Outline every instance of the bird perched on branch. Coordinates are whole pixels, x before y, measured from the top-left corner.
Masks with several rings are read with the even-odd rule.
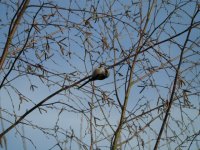
[[[90,78],[84,83],[78,88],[80,88],[87,84],[88,82],[96,80],[104,80],[104,79],[109,77],[109,70],[104,67],[106,66],[100,65],[100,67],[96,68],[93,72]]]

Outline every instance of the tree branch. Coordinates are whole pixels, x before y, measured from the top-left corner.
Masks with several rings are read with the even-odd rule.
[[[11,26],[10,30],[9,31],[7,40],[5,45],[4,50],[1,57],[0,62],[0,70],[2,69],[4,62],[8,54],[9,47],[12,42],[12,39],[14,35],[18,25],[19,25],[21,19],[28,5],[30,0],[26,0],[24,3],[24,0],[18,10],[20,10],[21,8],[21,10],[17,16],[16,20],[14,22],[13,27],[11,27],[13,25],[11,23],[10,28]],[[16,15],[13,18],[12,23],[14,19],[15,19]],[[18,13],[18,12],[17,10],[16,14]],[[21,7],[22,5],[22,9]]]

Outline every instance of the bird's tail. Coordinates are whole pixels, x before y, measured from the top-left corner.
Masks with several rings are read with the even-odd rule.
[[[89,82],[92,81],[90,79],[88,80],[79,87],[77,88],[80,89],[81,88]]]

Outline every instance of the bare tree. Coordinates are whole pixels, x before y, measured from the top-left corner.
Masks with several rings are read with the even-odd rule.
[[[24,149],[28,149],[32,146],[36,149],[88,149],[92,150],[109,149],[115,150],[120,149],[194,149],[200,149],[200,129],[199,125],[200,99],[200,72],[199,68],[200,62],[199,52],[200,42],[200,9],[198,0],[189,1],[155,0],[150,1],[140,0],[133,1],[113,0],[56,1],[46,0],[31,1],[27,0],[21,1],[1,0],[0,5],[2,13],[0,28],[1,41],[0,78],[0,110],[1,129],[0,137],[2,149],[13,149],[11,137],[18,137],[14,140]],[[101,66],[110,71],[107,75],[94,80],[92,71]],[[91,81],[83,87],[80,86],[86,81]],[[39,139],[46,142],[39,143]]]

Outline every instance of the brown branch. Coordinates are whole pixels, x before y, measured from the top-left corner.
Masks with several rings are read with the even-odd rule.
[[[2,88],[5,81],[13,69],[15,64],[21,55],[22,53],[25,49],[28,43],[29,38],[32,30],[34,26],[34,22],[39,12],[43,6],[42,4],[39,10],[38,8],[38,10],[33,18],[32,25],[28,33],[25,43],[15,59],[11,66],[9,70],[4,77],[1,83],[0,84],[0,90]]]
[[[12,39],[14,35],[18,25],[19,25],[21,19],[28,5],[30,0],[26,0],[25,3],[23,0],[22,5],[23,5],[22,8],[20,6],[18,10],[21,8],[21,10],[17,16],[16,20],[14,22],[13,27],[11,27],[12,25],[11,23],[10,27],[11,31],[10,29],[9,32],[7,40],[5,45],[4,50],[1,57],[0,62],[0,70],[2,69],[4,62],[8,54],[8,52],[11,42],[12,44]],[[14,20],[16,15],[13,17],[13,21]]]
[[[147,13],[147,18],[144,26],[140,35],[140,37],[136,51],[134,55],[135,56],[131,65],[130,72],[129,76],[128,85],[126,89],[124,100],[123,107],[122,105],[122,110],[120,119],[119,124],[114,134],[114,139],[112,145],[111,143],[111,147],[113,150],[117,150],[118,146],[118,142],[121,136],[122,128],[123,126],[126,113],[127,106],[131,89],[133,85],[132,78],[134,71],[138,55],[142,52],[141,51],[142,46],[141,46],[143,43],[143,37],[146,30],[146,28],[148,24],[150,15],[151,15],[152,10],[155,3],[155,1],[153,1],[152,4]]]
[[[143,53],[156,46],[164,43],[177,37],[187,32],[189,32],[187,31],[191,29],[189,28],[193,28],[199,25],[200,24],[199,20],[198,22],[193,23],[193,25],[187,28],[181,32],[174,35],[168,38],[154,44],[144,49],[139,51],[138,54]],[[119,65],[125,61],[133,57],[135,57],[136,54],[135,53],[131,55],[129,55],[123,59],[112,65],[108,66],[108,69],[113,68],[115,66]]]
[[[13,124],[0,134],[0,140],[1,140],[3,136],[7,133],[17,125],[29,114],[37,108],[38,108],[44,103],[51,98],[55,96],[61,92],[75,86],[81,82],[91,77],[92,76],[88,76],[70,85],[65,86],[62,88],[56,91],[50,95],[48,96],[33,107],[25,113],[15,122]]]
[[[144,132],[145,128],[149,127],[152,122],[153,122],[160,117],[163,113],[162,111],[160,114],[158,114],[155,118],[151,118],[153,119],[151,120],[143,127],[138,131],[136,132],[130,137],[124,141],[116,145],[119,146],[120,146],[126,143],[132,139],[133,139],[133,137],[137,136],[140,132]]]
[[[166,112],[161,128],[159,132],[159,134],[154,147],[154,150],[157,150],[158,148],[158,147],[162,134],[167,121],[167,119],[168,117],[172,106],[175,93],[178,79],[179,73],[180,68],[182,63],[184,51],[186,47],[187,43],[189,39],[190,34],[192,29],[193,22],[196,15],[198,14],[198,10],[197,10],[193,18],[192,18],[190,26],[188,32],[186,39],[182,48],[181,47],[181,52],[179,61],[178,66],[176,70],[176,74],[174,80],[174,82],[170,98],[168,107],[167,108]]]

